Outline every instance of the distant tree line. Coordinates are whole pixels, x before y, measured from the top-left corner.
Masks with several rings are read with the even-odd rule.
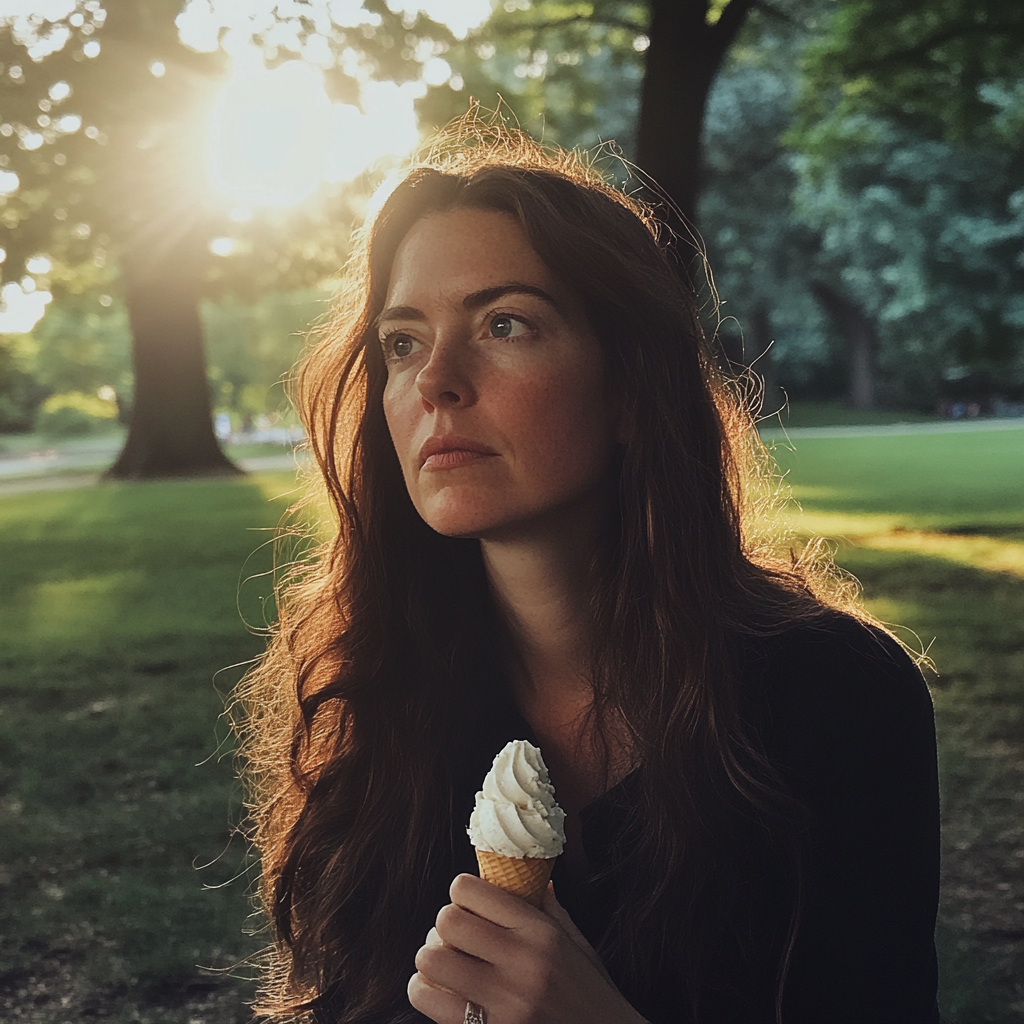
[[[7,387],[0,395],[0,432],[27,430],[38,424],[47,400],[75,397],[85,416],[66,418],[65,433],[103,429],[102,415],[129,424],[134,404],[130,321],[123,301],[108,294],[86,293],[59,298],[30,334],[10,338],[0,349],[0,360],[9,360],[5,369],[0,363],[0,381]],[[323,317],[329,305],[330,292],[318,288],[268,294],[244,300],[230,295],[202,301],[199,308],[206,349],[206,382],[211,409],[228,414],[236,430],[256,422],[262,417],[288,419],[291,411],[283,385],[302,351],[309,327]],[[93,403],[81,400],[102,395],[112,408],[101,413]]]

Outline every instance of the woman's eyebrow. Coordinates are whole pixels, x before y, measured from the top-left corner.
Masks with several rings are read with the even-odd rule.
[[[383,322],[390,319],[394,319],[420,321],[426,321],[427,317],[423,312],[415,307],[407,306],[392,306],[382,311],[374,320],[372,326],[378,326]]]
[[[550,294],[537,286],[518,282],[512,282],[480,290],[466,296],[462,303],[465,309],[472,311],[488,305],[505,295],[515,293],[532,295],[549,303],[557,310],[559,305]],[[374,319],[373,326],[379,326],[382,322],[393,319],[424,322],[427,318],[424,312],[415,307],[405,305],[389,307],[383,311]]]
[[[542,289],[533,285],[516,282],[512,282],[473,292],[464,298],[463,305],[467,310],[474,310],[491,303],[503,296],[512,293],[518,293],[532,295],[547,302],[557,309],[558,305],[552,296]]]

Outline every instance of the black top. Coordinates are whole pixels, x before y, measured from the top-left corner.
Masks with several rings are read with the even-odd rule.
[[[937,975],[934,940],[939,878],[939,808],[933,711],[930,696],[918,668],[890,637],[836,613],[817,625],[800,626],[754,644],[745,659],[744,690],[762,747],[792,793],[810,812],[802,840],[803,906],[783,1001],[783,1024],[938,1024]],[[701,1020],[717,1024],[769,1024],[774,1021],[772,978],[727,953],[715,976],[729,980],[702,994]],[[609,846],[619,834],[640,780],[636,771],[582,811],[582,841],[591,866],[609,864]],[[597,946],[614,908],[614,884],[574,878],[560,861],[552,874],[558,899],[589,940]],[[692,1019],[670,965],[641,998],[623,989],[652,1024],[686,1024]],[[756,881],[751,883],[752,935],[783,935],[789,922],[789,905]],[[486,763],[508,739],[534,737],[521,716],[508,711],[482,760]],[[473,765],[455,805],[465,804],[467,817],[487,763]],[[465,861],[455,868],[476,873],[473,851],[465,841]]]

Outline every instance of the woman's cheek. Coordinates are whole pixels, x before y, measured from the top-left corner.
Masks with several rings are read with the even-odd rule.
[[[418,416],[422,411],[414,385],[405,375],[398,373],[390,377],[384,391],[383,402],[384,414],[395,449],[404,468],[413,454],[409,449],[417,428]]]

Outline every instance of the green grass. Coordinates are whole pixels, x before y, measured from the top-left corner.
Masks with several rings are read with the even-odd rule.
[[[55,1024],[93,1014],[117,1022],[242,1024],[247,985],[216,973],[238,962],[261,943],[244,932],[248,910],[245,849],[230,833],[239,814],[238,795],[218,714],[240,670],[218,671],[258,654],[262,644],[241,622],[263,623],[269,552],[256,550],[285,506],[292,479],[284,473],[234,481],[121,485],[0,496],[0,750],[0,934],[0,1019]],[[939,933],[944,1013],[962,1024],[1024,1022],[1024,883],[1024,431],[797,440],[795,452],[779,444],[775,452],[804,511],[792,527],[837,538],[837,560],[862,580],[868,604],[882,619],[902,625],[904,639],[927,646],[940,674],[929,678],[936,704],[944,811],[944,883]]]
[[[256,655],[263,643],[244,629],[238,609],[255,626],[264,622],[265,576],[239,587],[241,578],[266,573],[270,559],[266,548],[250,557],[279,517],[291,479],[283,474],[240,481],[121,485],[11,496],[0,500],[0,558],[5,570],[0,597],[0,745],[0,862],[4,887],[0,913],[0,1019],[54,1021],[99,1007],[110,1021],[228,1021],[249,1019],[241,1001],[246,987],[206,971],[230,968],[259,945],[242,931],[248,911],[245,847],[231,832],[240,811],[225,732],[218,724],[225,692],[238,677],[238,670],[220,671]],[[14,1015],[29,992],[39,1016]],[[208,1004],[217,1007],[209,1018],[196,1009]]]
[[[766,419],[763,424],[769,428],[781,425],[790,428],[829,426],[880,425],[921,422],[935,420],[935,416],[912,411],[872,410],[853,409],[840,402],[791,401],[777,414]]]
[[[1024,731],[1024,431],[798,439],[793,450],[777,444],[774,452],[803,511],[791,521],[796,532],[835,538],[837,562],[860,579],[869,608],[884,621],[903,627],[897,631],[910,646],[927,647],[938,674],[926,673],[935,700],[943,807],[943,891],[938,933],[941,973],[941,1005],[948,1018],[967,1024],[1024,1022]]]
[[[932,434],[904,434],[819,438],[803,436],[794,442],[772,441],[772,452],[793,488],[793,496],[808,513],[840,519],[847,516],[861,521],[866,516],[915,529],[994,531],[1019,527],[1024,519],[1024,429]]]

